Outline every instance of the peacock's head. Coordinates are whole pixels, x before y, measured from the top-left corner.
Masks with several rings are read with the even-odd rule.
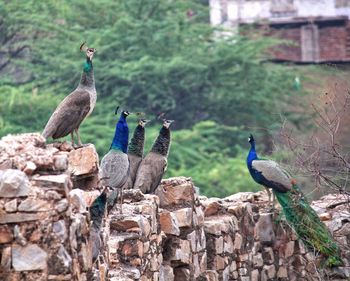
[[[151,121],[149,120],[143,119],[139,119],[139,123],[138,124],[143,127],[145,127],[145,125],[149,122]]]
[[[122,116],[126,117],[125,118],[129,116],[131,113],[132,112],[126,111],[122,111]]]
[[[169,128],[172,123],[174,122],[174,120],[170,120],[164,119],[163,122],[163,127],[168,128]]]
[[[253,136],[251,133],[248,139],[248,142],[251,143],[253,143],[255,141]]]
[[[123,110],[121,114],[121,117],[125,117],[125,118],[129,116],[131,113],[131,112],[124,110]],[[117,106],[115,110],[115,115],[117,115],[118,114],[119,106]]]
[[[84,42],[80,47],[80,51],[82,51],[86,52],[87,59],[88,57],[90,61],[91,59],[92,61],[93,56],[96,51],[96,49],[94,48],[89,48],[86,46],[86,42]]]

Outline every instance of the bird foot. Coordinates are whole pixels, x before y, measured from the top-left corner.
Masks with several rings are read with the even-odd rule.
[[[75,150],[78,149],[85,147],[86,147],[90,144],[73,144],[73,147]]]

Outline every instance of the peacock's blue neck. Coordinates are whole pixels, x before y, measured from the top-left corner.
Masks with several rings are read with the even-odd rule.
[[[87,57],[83,67],[83,71],[80,82],[80,85],[88,87],[93,87],[95,86],[94,77],[93,67],[91,59]]]
[[[258,158],[255,148],[255,142],[253,142],[255,141],[251,142],[251,147],[248,154],[247,159],[247,163],[249,171],[250,170],[252,169],[252,162],[253,160],[257,160]]]
[[[126,120],[126,115],[125,117],[123,113],[119,119],[118,123],[116,125],[115,133],[110,149],[118,150],[127,153],[128,144],[129,132],[128,126]]]

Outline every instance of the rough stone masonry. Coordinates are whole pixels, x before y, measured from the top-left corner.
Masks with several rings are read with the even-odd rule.
[[[15,136],[6,136],[0,140],[0,280],[119,280],[147,280],[178,281],[185,280],[208,281],[229,280],[248,281],[283,280],[350,280],[350,214],[348,198],[337,195],[328,195],[312,204],[341,247],[344,266],[331,269],[322,268],[318,254],[307,251],[287,224],[284,219],[265,210],[265,193],[238,193],[223,199],[200,197],[191,179],[182,177],[163,180],[155,195],[144,195],[138,190],[126,191],[122,215],[117,207],[105,218],[102,236],[104,247],[100,257],[94,265],[91,260],[88,207],[99,194],[98,185],[98,156],[92,144],[74,151],[67,143],[46,145],[40,134],[23,134]]]

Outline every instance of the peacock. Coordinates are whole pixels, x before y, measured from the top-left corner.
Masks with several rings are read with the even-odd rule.
[[[118,196],[119,190],[121,195],[120,197],[122,201],[122,188],[126,182],[128,178],[129,174],[129,161],[127,153],[129,134],[129,130],[128,125],[126,119],[131,113],[127,111],[122,111],[119,120],[116,125],[115,133],[109,152],[102,158],[100,168],[100,178],[103,185],[113,189],[113,190],[110,196],[108,196],[107,203],[107,211],[109,212],[113,207],[115,203]],[[115,112],[117,115],[118,107]]]
[[[91,206],[89,211],[90,213],[90,218],[92,222],[92,224],[90,230],[90,237],[92,252],[92,261],[95,262],[100,253],[102,246],[102,240],[100,234],[103,217],[104,217],[107,200],[107,193],[108,189],[106,187],[103,192],[95,199]]]
[[[162,128],[160,130],[159,134],[152,147],[151,150],[141,162],[139,168],[137,172],[134,188],[138,188],[144,193],[153,193],[159,185],[166,170],[167,164],[167,159],[169,152],[171,140],[170,127],[171,123],[175,120],[168,120],[164,119]]]
[[[78,146],[82,145],[79,133],[79,127],[82,122],[93,110],[95,106],[97,97],[95,86],[94,75],[92,61],[96,49],[85,47],[85,42],[80,46],[80,50],[86,52],[86,62],[84,63],[82,75],[78,87],[59,104],[47,123],[42,134],[47,140],[50,136],[54,139],[60,138],[71,134],[72,141],[72,145],[74,145],[74,131],[78,139]]]
[[[143,119],[139,119],[138,125],[136,127],[128,147],[128,155],[130,166],[130,172],[127,184],[127,189],[132,189],[135,181],[137,171],[142,160],[143,156],[144,147],[145,139],[145,126],[149,121],[150,120]]]
[[[304,244],[312,251],[320,252],[326,259],[326,264],[330,266],[338,266],[342,264],[340,256],[339,247],[333,239],[330,233],[323,222],[319,218],[315,210],[311,208],[306,198],[293,178],[275,162],[271,160],[260,159],[257,155],[255,148],[255,142],[254,137],[250,134],[249,141],[251,147],[247,159],[247,163],[248,169],[253,179],[258,183],[267,189],[271,188],[273,193],[282,207],[286,218]]]

